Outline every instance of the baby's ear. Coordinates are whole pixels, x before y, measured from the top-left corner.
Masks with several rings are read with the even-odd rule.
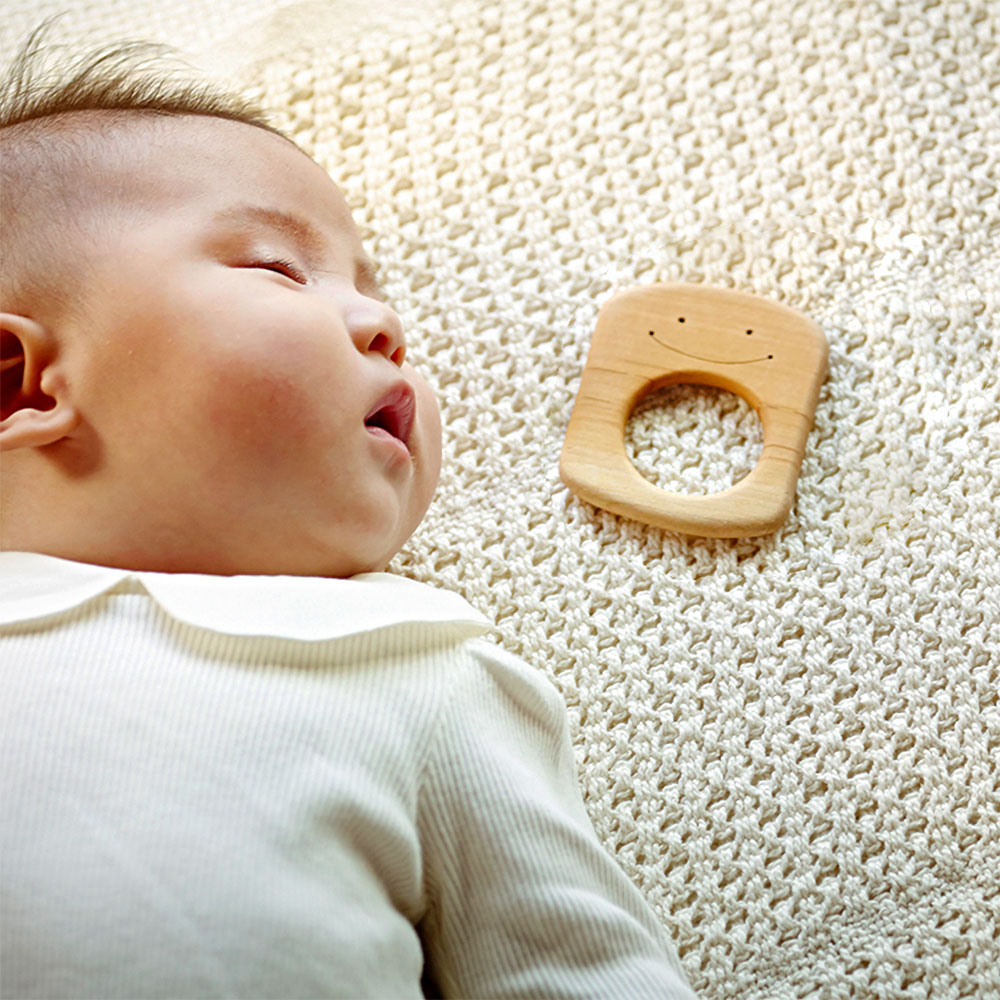
[[[52,332],[32,319],[11,313],[0,313],[0,451],[46,446],[65,438],[79,422],[79,414],[68,398],[66,382],[58,370],[58,344]]]

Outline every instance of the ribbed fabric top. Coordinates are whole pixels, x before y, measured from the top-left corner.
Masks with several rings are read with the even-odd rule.
[[[3,626],[0,637],[3,902],[0,923],[4,997],[419,997],[424,960],[445,997],[690,997],[660,923],[595,837],[579,794],[562,702],[551,685],[523,663],[469,634],[487,627],[461,600],[445,615],[438,591],[380,576],[352,581],[300,581],[297,596],[318,613],[325,600],[328,639],[238,634],[223,596],[233,589],[274,628],[281,613],[262,611],[261,597],[288,582],[272,578],[185,578],[163,579],[33,557],[35,601],[47,571],[49,606],[61,571],[71,607]],[[385,610],[383,627],[354,632],[345,618],[360,590]],[[415,588],[425,593],[429,621],[387,621],[415,602]],[[196,626],[175,616],[151,593],[158,590],[203,620]],[[86,575],[112,585],[80,600]],[[26,562],[3,556],[2,571]],[[217,628],[209,627],[214,602],[220,608]],[[18,576],[6,573],[9,595]]]

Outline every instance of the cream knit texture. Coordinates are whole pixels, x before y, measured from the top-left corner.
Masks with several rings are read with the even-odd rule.
[[[496,620],[499,641],[551,678],[565,697],[588,809],[597,830],[670,929],[691,983],[708,1000],[1000,998],[1000,382],[1000,6],[993,0],[567,0],[270,3],[124,0],[72,5],[59,30],[69,38],[143,35],[175,44],[252,91],[341,184],[408,332],[410,355],[440,392],[445,424],[445,471],[434,507],[393,568],[457,591]],[[699,281],[764,295],[810,315],[830,339],[830,361],[790,518],[772,537],[736,541],[692,539],[621,520],[574,498],[558,480],[557,460],[599,307],[615,289],[653,281]],[[680,389],[646,407],[629,428],[629,449],[646,475],[675,489],[719,489],[751,466],[761,443],[752,412],[704,390]],[[3,44],[66,1],[6,0]]]

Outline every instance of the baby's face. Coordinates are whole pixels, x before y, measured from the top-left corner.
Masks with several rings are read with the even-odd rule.
[[[158,121],[98,183],[117,186],[116,203],[87,250],[86,288],[79,319],[81,410],[98,437],[99,474],[117,477],[112,508],[93,517],[128,518],[136,546],[113,561],[166,570],[344,575],[383,568],[423,518],[440,470],[440,422],[436,401],[426,382],[404,361],[405,341],[399,318],[381,297],[343,196],[324,170],[284,139],[257,128],[224,120],[189,116]]]

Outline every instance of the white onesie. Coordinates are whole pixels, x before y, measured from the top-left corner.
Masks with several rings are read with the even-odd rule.
[[[0,824],[2,869],[0,995],[14,997],[248,998],[421,997],[421,974],[428,971],[445,997],[691,998],[668,939],[642,897],[599,844],[582,805],[561,698],[542,676],[480,637],[487,621],[458,596],[389,574],[369,574],[347,580],[136,573],[22,553],[0,553]]]

